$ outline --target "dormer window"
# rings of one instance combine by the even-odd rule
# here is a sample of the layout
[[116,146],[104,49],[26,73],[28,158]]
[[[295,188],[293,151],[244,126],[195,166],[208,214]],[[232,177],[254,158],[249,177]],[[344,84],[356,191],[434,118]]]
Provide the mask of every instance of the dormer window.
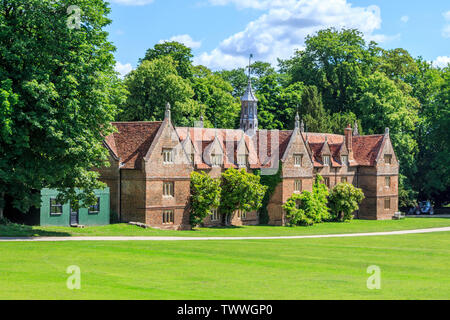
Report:
[[302,162],[303,156],[302,154],[295,154],[294,157],[294,165],[298,167],[302,166]]
[[213,167],[218,167],[222,166],[223,162],[223,158],[221,154],[212,154],[211,157],[211,163]]
[[238,155],[238,165],[241,166],[247,166],[248,162],[248,155],[242,154],[244,155]]
[[163,152],[163,163],[166,164],[172,164],[174,161],[173,153],[173,149],[171,149],[165,148],[167,149],[163,149],[162,154]]
[[385,164],[389,164],[388,165],[392,164],[392,155],[388,154],[387,153],[384,157]]
[[324,156],[323,157],[323,162],[324,166],[329,166],[330,164],[330,156],[328,155]]
[[342,164],[347,165],[347,167],[349,163],[348,161],[348,157],[347,155],[343,155],[342,157],[341,155],[341,160]]

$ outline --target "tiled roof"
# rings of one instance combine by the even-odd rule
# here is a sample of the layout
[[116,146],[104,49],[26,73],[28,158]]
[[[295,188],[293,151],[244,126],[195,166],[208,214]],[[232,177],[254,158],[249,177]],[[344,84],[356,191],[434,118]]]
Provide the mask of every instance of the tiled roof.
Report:
[[358,165],[365,166],[374,166],[376,163],[376,159],[382,144],[384,135],[373,135],[369,136],[359,136],[353,137],[353,151],[354,157]]
[[105,141],[118,158],[119,157],[122,164],[122,168],[131,169],[139,169],[141,165],[141,160],[146,154],[151,145],[156,134],[162,123],[163,122],[115,122],[111,124],[116,127],[118,132],[114,133],[106,138]]
[[[196,149],[203,151],[217,138],[220,145],[225,152],[224,159],[224,168],[236,167],[237,148],[243,137],[249,153],[250,168],[268,167],[272,155],[272,147],[278,148],[280,160],[282,158],[289,144],[293,131],[278,131],[278,141],[271,141],[276,131],[266,130],[258,130],[253,137],[245,135],[243,131],[238,129],[221,129],[177,127],[176,130],[182,142],[189,136]],[[116,122],[112,124],[119,130],[106,138],[105,142],[115,156],[119,158],[123,168],[132,169],[139,169],[143,158],[147,153],[160,127],[163,122]],[[315,167],[323,167],[321,151],[326,140],[331,154],[331,166],[336,167],[341,167],[340,149],[345,142],[344,135],[313,133],[302,133],[304,139],[307,143],[312,154],[313,163]],[[373,135],[371,136],[355,136],[352,140],[355,165],[368,166],[374,166],[385,135]],[[211,167],[204,160],[201,153],[195,156],[196,167],[200,169],[207,169]],[[263,141],[267,146],[266,150],[260,150],[262,143]]]

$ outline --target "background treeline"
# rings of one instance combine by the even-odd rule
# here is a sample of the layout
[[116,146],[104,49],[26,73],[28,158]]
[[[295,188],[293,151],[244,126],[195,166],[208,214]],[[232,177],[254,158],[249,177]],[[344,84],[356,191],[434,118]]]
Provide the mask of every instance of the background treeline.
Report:
[[[156,45],[144,54],[137,69],[121,80],[115,70],[114,48],[105,29],[111,22],[109,4],[103,0],[7,0],[0,2],[0,221],[4,212],[27,212],[31,206],[40,207],[40,189],[49,188],[60,190],[60,202],[70,201],[75,208],[80,201],[86,204],[94,204],[96,199],[92,190],[104,187],[93,168],[108,165],[108,152],[103,144],[104,138],[114,130],[111,120],[162,120],[166,101],[173,105],[173,120],[176,125],[192,125],[203,116],[206,127],[238,128],[241,96],[247,83],[246,69],[213,72],[204,66],[194,66],[191,50],[179,43],[171,42]],[[358,122],[361,134],[383,133],[386,126],[391,129],[391,136],[401,163],[401,206],[418,197],[434,199],[438,204],[449,202],[450,170],[449,144],[450,68],[437,69],[421,58],[414,58],[404,49],[384,50],[375,43],[366,43],[358,30],[341,30],[327,29],[307,38],[305,49],[294,53],[291,59],[279,61],[276,67],[263,62],[252,63],[252,79],[259,101],[259,122],[262,129],[292,129],[297,108],[309,131],[342,133],[348,123]],[[82,10],[78,28],[67,28],[71,15],[66,9],[75,5]]]
[[[401,164],[400,206],[411,205],[414,198],[432,198],[438,205],[449,201],[450,171],[449,148],[450,68],[435,68],[422,58],[414,58],[404,49],[385,50],[373,42],[367,43],[360,31],[352,29],[325,29],[306,39],[306,49],[294,53],[292,58],[279,61],[277,69],[268,63],[257,61],[252,64],[252,82],[259,100],[258,113],[260,129],[292,129],[297,109],[305,123],[307,131],[341,134],[348,123],[358,123],[360,134],[383,134],[386,127],[390,127],[391,137]],[[128,92],[126,102],[121,105],[117,120],[157,120],[163,117],[165,101],[169,101],[173,106],[173,119],[176,125],[192,126],[203,115],[207,127],[236,128],[239,122],[240,110],[239,98],[247,86],[248,70],[243,68],[213,72],[204,66],[193,66],[191,49],[177,42],[166,42],[148,50],[138,67],[125,78],[124,85]]]

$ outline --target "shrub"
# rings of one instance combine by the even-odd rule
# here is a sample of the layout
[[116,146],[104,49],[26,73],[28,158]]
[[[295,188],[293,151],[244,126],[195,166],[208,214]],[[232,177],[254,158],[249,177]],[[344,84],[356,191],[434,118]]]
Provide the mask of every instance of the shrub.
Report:
[[290,226],[299,225],[306,226],[310,226],[315,223],[319,223],[330,220],[331,216],[327,206],[328,200],[327,198],[329,194],[327,187],[322,183],[323,179],[320,175],[317,175],[314,183],[312,192],[305,191],[300,194],[295,194],[291,196],[283,206],[283,208],[286,212],[286,217],[288,220],[287,224]]
[[220,195],[221,193],[220,180],[212,178],[204,172],[191,172],[191,195],[190,218],[190,222],[192,226],[196,226],[202,223],[207,216],[211,214],[211,209],[220,206]]
[[332,216],[335,221],[348,221],[353,219],[353,212],[359,209],[359,205],[364,198],[364,194],[362,190],[353,186],[352,184],[346,183],[340,183],[334,187],[329,197],[331,212],[332,210]]

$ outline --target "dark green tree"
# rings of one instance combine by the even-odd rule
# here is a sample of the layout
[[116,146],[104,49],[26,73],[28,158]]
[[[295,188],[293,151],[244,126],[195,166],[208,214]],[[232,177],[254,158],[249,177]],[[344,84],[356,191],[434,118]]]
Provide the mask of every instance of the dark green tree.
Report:
[[194,172],[191,173],[191,192],[190,215],[190,221],[192,226],[194,227],[201,224],[206,217],[211,214],[211,210],[214,208],[218,208],[220,204],[221,187],[220,186],[220,179],[214,179],[204,172]]
[[[76,207],[80,200],[87,204],[95,202],[94,189],[105,186],[97,180],[98,175],[92,168],[107,165],[107,152],[102,143],[105,136],[113,132],[110,123],[114,118],[116,108],[114,104],[120,101],[121,90],[114,69],[113,45],[108,41],[105,27],[111,22],[107,17],[110,11],[106,2],[99,0],[86,1],[82,0],[9,0],[0,2],[0,106],[0,207],[4,206],[4,199],[8,199],[14,207],[26,212],[30,206],[40,206],[40,190],[45,187],[58,189],[63,195],[61,200],[71,200]],[[78,10],[68,12],[70,5],[81,9],[79,25],[76,18]],[[75,188],[80,188],[85,191],[77,196]]]

